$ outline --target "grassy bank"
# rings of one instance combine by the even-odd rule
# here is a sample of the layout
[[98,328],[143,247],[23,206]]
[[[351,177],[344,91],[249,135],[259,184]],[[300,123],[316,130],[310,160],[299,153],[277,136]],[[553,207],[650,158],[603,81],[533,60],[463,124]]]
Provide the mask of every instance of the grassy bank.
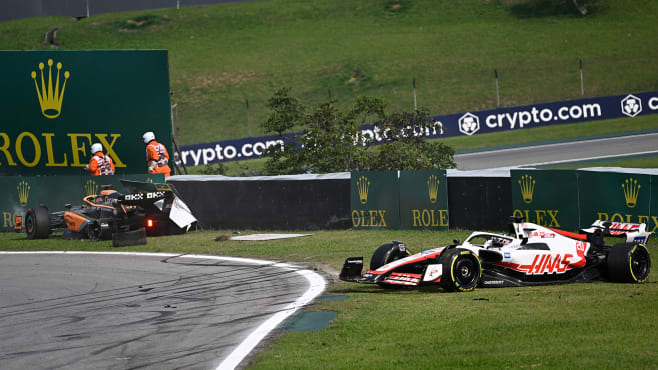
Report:
[[286,1],[269,0],[198,7],[95,15],[79,21],[63,17],[34,18],[0,23],[0,49],[30,50],[48,48],[42,44],[44,32],[58,25],[59,49],[169,49],[172,101],[179,104],[180,143],[189,144],[262,134],[258,125],[266,116],[265,101],[277,87],[290,86],[294,94],[310,105],[328,99],[329,94],[343,107],[350,106],[357,95],[381,96],[388,101],[392,110],[413,109],[412,78],[416,79],[418,104],[436,115],[496,107],[494,70],[498,70],[502,106],[510,106],[578,98],[580,94],[579,59],[584,61],[585,96],[600,96],[658,89],[658,72],[655,61],[658,56],[654,36],[658,30],[658,2],[647,0],[595,1],[588,16],[581,17],[572,12],[525,6],[525,1],[497,0],[435,1],[346,0]]

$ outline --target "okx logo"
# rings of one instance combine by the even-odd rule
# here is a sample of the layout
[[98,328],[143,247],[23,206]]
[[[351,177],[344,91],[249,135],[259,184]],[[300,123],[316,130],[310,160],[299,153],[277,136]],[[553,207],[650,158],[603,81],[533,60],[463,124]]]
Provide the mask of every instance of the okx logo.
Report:
[[62,63],[58,62],[56,65],[57,73],[54,88],[53,85],[53,72],[52,67],[54,63],[52,59],[47,60],[48,68],[48,72],[47,83],[44,74],[44,70],[45,66],[43,62],[39,63],[40,77],[40,86],[37,80],[37,71],[31,71],[31,76],[34,81],[37,94],[42,113],[47,118],[52,119],[57,118],[60,114],[67,80],[69,79],[70,75],[69,71],[65,71],[63,75],[63,81],[60,88],[60,73],[62,69]]
[[621,108],[623,114],[630,117],[634,117],[638,115],[638,114],[642,112],[642,103],[640,99],[634,95],[630,94],[624,98],[621,102]]
[[620,186],[622,187],[627,207],[631,208],[635,208],[637,204],[637,200],[639,195],[639,190],[641,187],[636,179],[630,178],[625,180],[625,182]]
[[528,204],[532,203],[534,190],[535,182],[532,177],[526,174],[518,181],[521,191],[522,198],[524,203]]

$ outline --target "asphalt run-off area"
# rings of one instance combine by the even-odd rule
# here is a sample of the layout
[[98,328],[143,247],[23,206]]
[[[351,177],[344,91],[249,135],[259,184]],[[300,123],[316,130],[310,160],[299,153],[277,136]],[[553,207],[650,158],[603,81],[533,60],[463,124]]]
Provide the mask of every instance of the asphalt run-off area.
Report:
[[527,167],[563,164],[603,160],[609,161],[645,155],[655,155],[658,151],[658,133],[647,133],[641,134],[585,140],[581,140],[500,149],[489,149],[475,152],[458,154],[454,157],[459,170],[474,170],[508,167],[529,166]]
[[79,368],[91,369],[182,368],[209,369],[231,369],[242,366],[255,348],[288,318],[323,292],[326,286],[325,280],[314,272],[293,265],[277,262],[214,256],[149,253],[77,252],[0,252],[0,365],[4,369]]

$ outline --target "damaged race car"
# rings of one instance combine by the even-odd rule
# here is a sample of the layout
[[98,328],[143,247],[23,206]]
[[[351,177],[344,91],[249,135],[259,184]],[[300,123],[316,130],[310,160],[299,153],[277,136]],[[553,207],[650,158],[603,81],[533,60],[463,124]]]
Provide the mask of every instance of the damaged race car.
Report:
[[108,186],[102,186],[100,194],[85,196],[80,206],[65,205],[63,211],[49,212],[45,205],[28,209],[24,218],[16,215],[15,232],[25,232],[28,239],[47,238],[54,230],[63,230],[63,239],[113,240],[113,246],[145,244],[147,235],[152,236],[184,233],[198,222],[187,206],[180,198],[172,185],[120,180],[125,189],[129,189],[130,194],[122,194]]
[[[363,257],[347,257],[339,277],[343,281],[378,284],[383,287],[404,287],[424,285],[437,285],[448,291],[470,291],[477,287],[518,287],[579,282],[606,281],[625,283],[645,283],[649,274],[651,265],[650,255],[645,245],[652,233],[646,230],[646,224],[622,223],[597,220],[588,228],[576,233],[545,227],[532,223],[523,222],[520,217],[510,217],[512,230],[510,235],[484,232],[473,232],[462,244],[456,239],[453,245],[427,250],[413,255],[403,242],[396,241],[380,246],[372,255],[369,269],[362,275]],[[624,238],[623,242],[610,245],[604,243],[606,237]]]

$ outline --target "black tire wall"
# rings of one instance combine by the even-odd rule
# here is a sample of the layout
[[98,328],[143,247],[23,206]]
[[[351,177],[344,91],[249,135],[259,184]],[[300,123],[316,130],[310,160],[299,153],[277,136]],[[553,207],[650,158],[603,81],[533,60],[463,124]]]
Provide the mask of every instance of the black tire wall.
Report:
[[507,217],[512,216],[512,191],[509,177],[448,177],[449,227],[474,230],[498,230],[503,231],[507,230]]
[[[347,229],[352,227],[350,203],[350,179],[274,180],[185,180],[181,179],[169,180],[176,188],[185,202],[199,221],[202,228],[221,229],[291,230],[314,230]],[[449,223],[451,228],[498,230],[506,230],[506,218],[512,214],[511,186],[509,177],[448,177],[448,188]]]
[[199,221],[202,228],[226,229],[291,230],[347,229],[351,227],[350,208],[350,179],[327,179],[325,180],[246,180],[224,181],[170,181],[176,188],[185,202]]

